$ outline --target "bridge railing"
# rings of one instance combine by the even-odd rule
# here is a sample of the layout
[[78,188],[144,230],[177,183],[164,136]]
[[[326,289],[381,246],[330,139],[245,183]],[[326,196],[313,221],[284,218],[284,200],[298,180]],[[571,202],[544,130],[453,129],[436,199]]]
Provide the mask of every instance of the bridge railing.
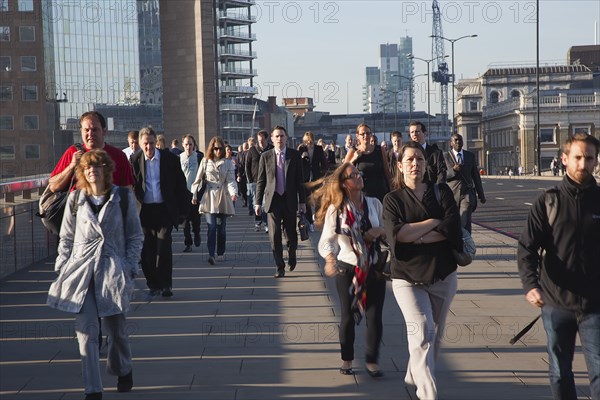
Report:
[[38,203],[39,197],[47,185],[49,175],[35,176],[0,180],[0,206],[1,210],[0,221],[0,278],[10,274],[55,254],[58,238],[48,232],[42,224],[40,218],[35,215],[38,210]]

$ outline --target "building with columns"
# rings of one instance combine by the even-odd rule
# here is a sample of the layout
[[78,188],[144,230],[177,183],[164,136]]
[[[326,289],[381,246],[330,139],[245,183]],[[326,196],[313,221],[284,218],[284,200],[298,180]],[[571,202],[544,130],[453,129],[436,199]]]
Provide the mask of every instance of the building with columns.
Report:
[[[525,173],[532,173],[537,163],[537,112],[536,67],[511,67],[507,68],[489,68],[480,78],[464,80],[456,84],[459,94],[457,108],[457,131],[466,139],[466,147],[475,153],[481,167],[494,174],[523,166]],[[600,137],[600,86],[591,69],[584,65],[559,65],[540,67],[540,139],[541,171],[548,170],[552,159],[560,155],[561,146],[568,136],[580,131]]]

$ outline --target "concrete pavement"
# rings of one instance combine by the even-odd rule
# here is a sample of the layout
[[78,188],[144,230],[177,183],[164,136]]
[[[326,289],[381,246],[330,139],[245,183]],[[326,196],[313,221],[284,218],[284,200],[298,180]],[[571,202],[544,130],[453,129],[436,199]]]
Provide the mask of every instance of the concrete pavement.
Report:
[[[137,280],[136,301],[128,318],[131,344],[134,358],[134,390],[129,393],[116,393],[116,377],[104,375],[105,399],[149,400],[224,399],[236,400],[305,398],[322,399],[415,399],[414,390],[403,383],[407,362],[406,329],[389,285],[384,310],[384,332],[380,365],[386,376],[376,381],[364,372],[364,320],[357,329],[355,376],[339,375],[340,362],[337,326],[339,318],[334,281],[322,276],[322,262],[315,250],[319,234],[313,233],[310,241],[300,243],[297,269],[278,281],[272,277],[275,270],[266,233],[254,231],[252,218],[239,206],[238,215],[228,220],[226,261],[208,265],[205,244],[184,254],[182,232],[174,233],[174,298],[148,297],[143,278]],[[540,322],[514,346],[508,344],[509,339],[539,313],[524,301],[516,268],[516,241],[475,225],[474,238],[479,248],[475,263],[459,270],[459,291],[451,307],[437,372],[440,399],[550,399],[545,348],[545,336]],[[45,304],[47,290],[54,276],[51,263],[47,261],[0,280],[0,399],[82,399],[80,363],[71,315],[50,309]],[[580,399],[590,399],[585,363],[578,348],[574,367]]]

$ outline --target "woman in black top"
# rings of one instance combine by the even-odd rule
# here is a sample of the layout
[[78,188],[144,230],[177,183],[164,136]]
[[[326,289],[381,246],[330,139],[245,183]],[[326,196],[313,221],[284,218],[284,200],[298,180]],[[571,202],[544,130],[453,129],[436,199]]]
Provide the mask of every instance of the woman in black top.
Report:
[[[437,390],[435,378],[435,363],[444,329],[446,316],[457,288],[456,264],[451,249],[461,250],[462,238],[459,213],[451,189],[445,184],[424,183],[423,179],[427,167],[425,150],[416,142],[409,142],[400,149],[397,180],[398,189],[385,196],[383,217],[386,234],[392,247],[392,283],[393,291],[408,328],[415,333],[408,336],[409,359],[405,382],[417,387],[417,397],[423,399],[437,399]],[[414,332],[414,327],[420,328]]]
[[382,201],[385,194],[389,192],[391,187],[390,174],[387,164],[385,161],[384,154],[380,146],[371,143],[372,132],[369,126],[365,124],[359,124],[356,130],[356,134],[357,146],[348,152],[344,161],[352,163],[362,173],[364,184],[363,193],[367,196],[374,197]]

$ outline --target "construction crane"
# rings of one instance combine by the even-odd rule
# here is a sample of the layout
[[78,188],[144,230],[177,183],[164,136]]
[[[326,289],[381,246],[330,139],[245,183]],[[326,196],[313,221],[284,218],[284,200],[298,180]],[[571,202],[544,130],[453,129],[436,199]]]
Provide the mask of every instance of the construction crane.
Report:
[[[433,16],[432,37],[432,58],[434,65],[431,79],[440,84],[440,94],[442,121],[442,132],[444,135],[449,134],[447,122],[448,120],[448,83],[453,81],[453,77],[448,72],[448,66],[445,60],[445,56],[443,33],[440,8],[437,0],[433,0],[432,5]],[[427,128],[431,131],[431,126]]]

